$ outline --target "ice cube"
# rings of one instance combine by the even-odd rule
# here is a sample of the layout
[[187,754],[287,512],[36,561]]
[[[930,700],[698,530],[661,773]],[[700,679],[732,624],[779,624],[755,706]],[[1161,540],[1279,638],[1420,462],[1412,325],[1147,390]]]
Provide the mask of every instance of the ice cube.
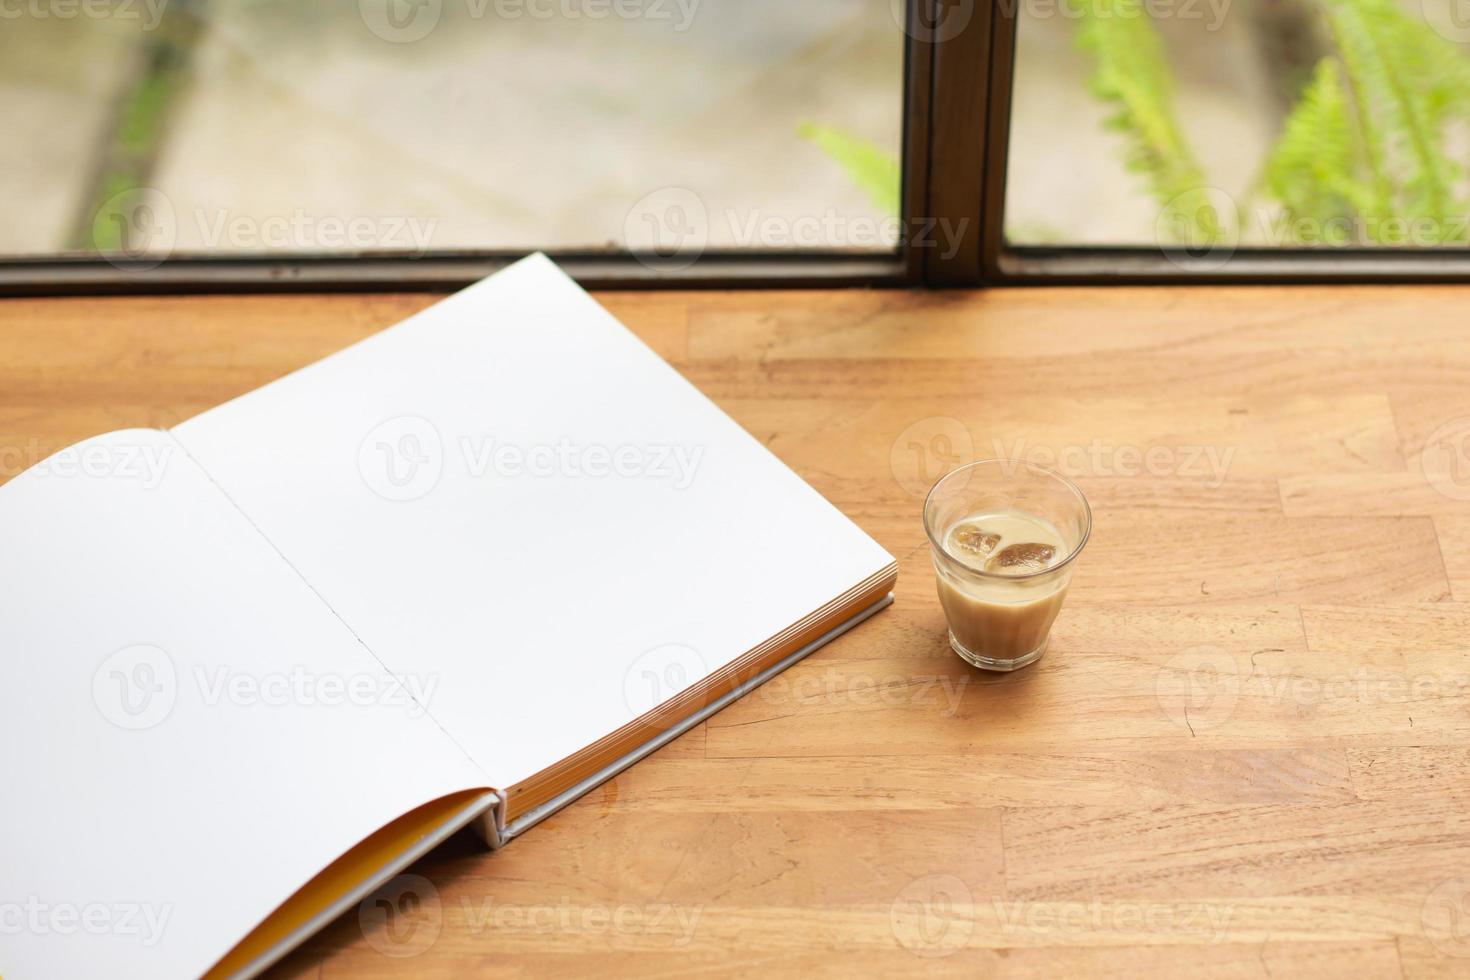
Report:
[[985,566],[985,571],[1001,574],[1020,575],[1041,571],[1048,568],[1057,551],[1052,545],[1032,542],[1024,542],[1010,545],[990,557]]
[[986,530],[978,524],[966,523],[955,526],[950,536],[952,544],[962,555],[984,558],[992,552],[1001,539],[1001,535]]

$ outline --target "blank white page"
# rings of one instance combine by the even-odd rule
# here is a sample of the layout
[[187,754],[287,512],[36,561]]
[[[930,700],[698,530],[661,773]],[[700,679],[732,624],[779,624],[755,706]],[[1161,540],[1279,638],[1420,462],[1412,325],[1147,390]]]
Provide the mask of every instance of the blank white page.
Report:
[[503,789],[607,735],[891,565],[892,558],[601,308],[544,256],[531,257],[380,334],[177,427],[175,435],[387,666],[399,673],[432,673],[445,679],[433,713]]
[[0,624],[0,798],[0,966],[6,977],[163,977],[199,975],[319,870],[373,831],[428,800],[486,784],[484,776],[403,692],[166,433],[139,429],[90,440],[0,486]]

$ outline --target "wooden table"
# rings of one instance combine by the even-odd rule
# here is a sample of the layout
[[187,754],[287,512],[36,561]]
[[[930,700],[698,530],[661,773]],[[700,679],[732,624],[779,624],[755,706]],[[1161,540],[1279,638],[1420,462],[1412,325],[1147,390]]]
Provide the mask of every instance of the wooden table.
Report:
[[[602,295],[614,312],[902,561],[895,606],[493,856],[461,836],[415,870],[431,882],[405,945],[345,917],[278,968],[278,976],[632,974],[642,976],[763,970],[842,977],[923,970],[972,976],[1455,976],[1470,966],[1470,289],[1351,287]],[[430,301],[424,296],[27,300],[0,302],[0,473],[70,442],[114,427],[172,424],[395,322]],[[952,459],[1003,454],[1057,460],[1089,494],[1097,522],[1045,660],[1017,675],[984,675],[948,652],[920,520],[920,489]]]

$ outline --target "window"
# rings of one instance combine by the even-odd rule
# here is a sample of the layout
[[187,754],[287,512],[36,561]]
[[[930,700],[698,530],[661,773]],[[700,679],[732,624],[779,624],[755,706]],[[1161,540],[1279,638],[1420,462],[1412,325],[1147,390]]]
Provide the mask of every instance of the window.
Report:
[[896,254],[905,36],[888,0],[738,0],[343,0],[310,4],[279,0],[0,0],[0,114],[6,134],[0,256],[102,256],[124,271],[143,273],[169,259],[379,255],[411,258],[545,249],[565,252],[638,251],[654,271],[677,271],[708,251],[779,251]]
[[[1018,9],[1004,204],[1004,241],[1019,253],[1059,255],[1069,249],[1137,249],[1160,254],[1182,270],[1228,272],[1233,265],[1271,260],[1264,252],[1364,251],[1409,256],[1416,250],[1456,250],[1470,243],[1470,185],[1465,167],[1470,138],[1470,29],[1456,0],[1025,0]],[[1093,251],[1094,270],[1107,254]]]
[[0,118],[4,123],[0,291],[452,286],[472,281],[518,253],[545,248],[588,285],[856,284],[1457,279],[1470,270],[1470,23],[1456,0],[576,0],[0,0]]

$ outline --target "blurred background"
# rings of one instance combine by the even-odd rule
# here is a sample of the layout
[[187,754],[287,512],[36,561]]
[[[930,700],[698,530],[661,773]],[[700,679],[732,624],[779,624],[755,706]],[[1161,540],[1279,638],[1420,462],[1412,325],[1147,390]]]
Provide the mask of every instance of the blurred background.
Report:
[[1432,246],[1470,242],[1467,166],[1470,150],[1470,0],[1021,0],[1005,214],[1006,237],[1015,244],[1147,245],[1220,240],[1260,246]]
[[[904,48],[897,0],[152,0],[0,0],[0,255],[114,252],[259,253],[657,247],[698,235],[701,246],[890,249],[896,245]],[[1020,18],[1005,226],[1015,244],[1140,244],[1225,237],[1258,244],[1432,244],[1465,241],[1466,98],[1470,98],[1470,0],[1017,0]],[[1433,225],[1400,234],[1384,220],[1427,216]]]
[[887,0],[757,0],[326,0],[312,4],[279,0],[116,0],[96,6],[105,16],[76,13],[63,20],[42,0],[38,10],[0,20],[0,127],[11,136],[2,146],[0,252],[42,254],[109,243],[134,187],[157,190],[153,219],[169,221],[179,251],[314,250],[355,222],[373,247],[454,249],[622,246],[635,204],[650,194],[660,206],[691,191],[707,211],[709,243],[758,246],[772,216],[875,220],[882,212],[819,144],[820,126],[897,154],[901,121],[903,44]]

